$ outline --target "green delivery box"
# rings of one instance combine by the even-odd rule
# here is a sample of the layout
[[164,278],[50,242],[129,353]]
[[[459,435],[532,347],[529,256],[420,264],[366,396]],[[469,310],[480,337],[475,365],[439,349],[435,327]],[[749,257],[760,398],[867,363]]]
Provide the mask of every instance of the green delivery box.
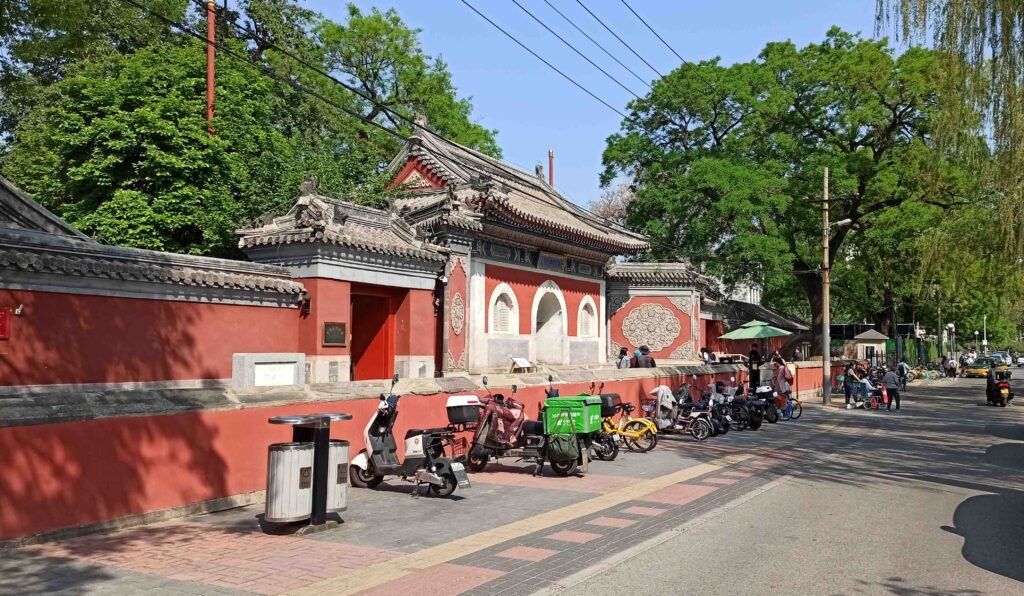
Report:
[[579,434],[591,433],[600,430],[602,421],[601,414],[601,396],[582,394],[576,396],[554,397],[546,399],[543,417],[544,429],[545,434],[567,434],[575,432]]

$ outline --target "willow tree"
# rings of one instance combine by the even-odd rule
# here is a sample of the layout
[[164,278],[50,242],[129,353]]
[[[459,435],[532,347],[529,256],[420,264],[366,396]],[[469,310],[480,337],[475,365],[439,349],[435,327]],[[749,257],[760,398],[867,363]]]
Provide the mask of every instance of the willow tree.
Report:
[[[996,157],[996,179],[1004,198],[999,211],[992,214],[993,219],[1002,222],[1007,249],[1019,255],[1024,253],[1024,102],[1024,3],[1020,0],[877,0],[878,31],[893,33],[912,43],[930,43],[944,52],[946,80],[943,89],[945,118],[951,122],[958,120],[965,110],[977,110],[987,116],[985,130],[991,134],[990,141]],[[940,143],[955,144],[960,140],[948,131],[957,131],[959,126],[938,128]]]

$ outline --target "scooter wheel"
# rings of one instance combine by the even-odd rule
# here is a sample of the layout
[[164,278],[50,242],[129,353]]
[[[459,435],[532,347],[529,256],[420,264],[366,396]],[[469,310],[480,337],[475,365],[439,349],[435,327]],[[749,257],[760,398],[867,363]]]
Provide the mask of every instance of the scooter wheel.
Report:
[[779,419],[778,408],[773,404],[768,404],[765,409],[765,420],[772,424],[777,423]]
[[373,488],[379,485],[383,480],[383,476],[378,476],[369,471],[356,466],[350,466],[350,472],[349,476],[351,485],[356,488]]
[[561,462],[553,462],[549,462],[550,466],[556,475],[566,477],[575,472],[577,468],[577,461]]
[[445,474],[440,477],[442,481],[442,485],[429,484],[429,491],[432,496],[439,497],[448,497],[454,492],[457,486],[457,480],[452,474]]
[[475,456],[471,454],[467,457],[466,466],[471,472],[478,473],[484,470],[489,461],[489,456],[486,455],[482,456]]

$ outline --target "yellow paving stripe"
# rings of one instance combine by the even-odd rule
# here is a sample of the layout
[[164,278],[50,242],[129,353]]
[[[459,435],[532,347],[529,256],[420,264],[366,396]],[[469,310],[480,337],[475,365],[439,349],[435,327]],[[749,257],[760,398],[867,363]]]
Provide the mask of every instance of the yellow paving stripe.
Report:
[[[656,478],[618,489],[602,495],[449,542],[408,554],[286,592],[287,596],[318,596],[322,594],[353,594],[376,587],[418,571],[472,554],[480,550],[601,511],[628,501],[639,499],[660,489],[736,465],[753,458],[754,454],[743,453],[729,455]],[[826,431],[838,425],[839,421],[816,426],[819,431]],[[800,439],[779,442],[771,447],[777,448]]]

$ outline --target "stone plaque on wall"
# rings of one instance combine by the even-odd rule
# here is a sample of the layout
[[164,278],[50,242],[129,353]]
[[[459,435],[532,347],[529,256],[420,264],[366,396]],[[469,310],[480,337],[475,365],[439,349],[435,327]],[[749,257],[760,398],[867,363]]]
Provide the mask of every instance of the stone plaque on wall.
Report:
[[323,329],[323,338],[322,345],[330,347],[345,347],[347,344],[347,328],[346,323],[338,322],[325,322]]

